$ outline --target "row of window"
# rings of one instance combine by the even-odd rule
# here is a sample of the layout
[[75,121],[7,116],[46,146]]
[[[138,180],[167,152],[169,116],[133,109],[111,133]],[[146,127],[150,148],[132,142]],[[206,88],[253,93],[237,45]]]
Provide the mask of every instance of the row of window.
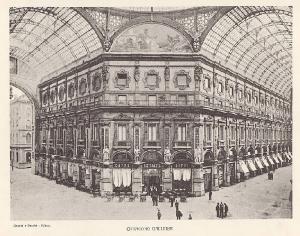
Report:
[[[263,129],[239,127],[238,130],[240,135],[240,139],[243,140],[246,138],[249,140],[256,139],[268,139],[270,140],[279,138],[280,139],[285,139],[290,138],[290,132],[279,130]],[[91,132],[92,140],[97,141],[101,140],[101,147],[109,146],[109,127],[101,126],[98,124],[94,124]],[[159,142],[161,133],[159,123],[151,122],[145,123],[144,134],[144,138],[146,142]],[[176,125],[175,135],[174,138],[175,142],[187,142],[190,138],[188,123],[186,123]],[[116,125],[114,140],[126,143],[129,138],[129,125],[121,123]],[[204,140],[211,143],[213,130],[211,124],[206,124],[204,127]],[[141,134],[140,127],[134,127],[134,146],[140,146],[140,138]],[[168,147],[170,145],[171,127],[165,127],[163,132],[165,143]],[[226,136],[225,133],[225,125],[218,125],[218,141],[224,141]],[[79,125],[78,136],[79,141],[87,140],[85,139],[87,134],[84,125]],[[195,147],[198,147],[200,143],[200,132],[199,127],[194,127],[194,142]],[[236,126],[230,126],[228,135],[231,140],[236,140],[237,131]],[[73,140],[73,130],[70,126],[66,131],[66,140]],[[57,138],[62,141],[63,138],[63,127],[57,127]],[[54,128],[50,128],[50,139],[54,139]],[[44,128],[43,133],[43,140],[46,140],[46,131]]]

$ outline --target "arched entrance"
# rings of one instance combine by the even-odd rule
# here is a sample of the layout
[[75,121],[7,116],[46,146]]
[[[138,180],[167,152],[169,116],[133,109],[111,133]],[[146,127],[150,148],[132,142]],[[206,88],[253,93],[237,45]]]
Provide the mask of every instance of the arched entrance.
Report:
[[152,192],[156,191],[160,193],[162,190],[162,168],[163,156],[160,152],[150,150],[152,151],[147,151],[142,154],[142,161],[144,162],[142,168],[142,178],[143,192],[147,192],[147,194],[151,194]]
[[191,167],[192,159],[192,154],[186,151],[181,151],[183,152],[178,152],[174,153],[172,169],[172,189],[177,192],[186,194],[192,192],[192,165]]

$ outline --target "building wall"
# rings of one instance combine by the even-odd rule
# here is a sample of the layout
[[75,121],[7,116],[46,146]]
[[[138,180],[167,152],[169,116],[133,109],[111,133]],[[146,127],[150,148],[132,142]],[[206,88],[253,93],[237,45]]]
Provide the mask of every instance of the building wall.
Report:
[[10,138],[11,160],[14,166],[22,168],[23,167],[30,167],[31,158],[26,158],[26,153],[30,153],[30,156],[32,156],[32,146],[33,134],[32,130],[33,124],[33,106],[26,96],[22,94],[22,96],[10,102]]
[[[191,60],[188,56],[179,58],[170,56],[167,60],[163,60],[159,55],[132,60],[129,54],[127,60],[119,60],[115,54],[104,59],[94,60],[39,85],[42,104],[42,110],[37,119],[37,160],[54,159],[59,162],[65,157],[67,161],[78,160],[88,174],[92,168],[101,168],[103,191],[112,191],[112,182],[113,166],[105,167],[93,161],[104,161],[104,148],[109,147],[109,159],[113,162],[113,157],[119,152],[127,153],[133,160],[135,156],[134,150],[136,145],[135,130],[139,129],[139,149],[141,158],[151,150],[163,156],[168,146],[173,159],[178,153],[182,153],[194,163],[196,159],[195,154],[199,145],[201,160],[198,166],[187,164],[193,171],[192,190],[201,196],[208,183],[213,190],[218,190],[219,185],[230,185],[232,163],[237,173],[238,161],[252,159],[256,155],[263,155],[263,151],[253,152],[269,146],[271,150],[291,151],[291,118],[289,101],[218,66],[202,61]],[[172,168],[156,164],[162,172],[163,188],[172,187]],[[143,166],[133,169],[133,180],[137,183],[131,187],[140,192],[144,177]],[[156,141],[148,140],[151,124],[156,124]],[[122,141],[118,142],[119,130],[118,125],[124,125],[125,133]],[[235,176],[236,181],[241,177]],[[88,165],[86,160],[91,161]]]

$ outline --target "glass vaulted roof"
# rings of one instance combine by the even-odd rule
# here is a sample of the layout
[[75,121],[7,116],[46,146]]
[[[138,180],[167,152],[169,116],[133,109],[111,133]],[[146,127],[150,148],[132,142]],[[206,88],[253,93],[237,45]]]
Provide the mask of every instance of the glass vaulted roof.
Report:
[[75,61],[101,50],[101,44],[99,39],[89,23],[79,14],[74,10],[70,8],[54,8],[56,7],[40,8],[27,7],[23,8],[10,8],[10,54],[32,67],[37,73],[41,77],[57,70]]
[[260,7],[246,7],[235,7],[221,18],[211,29],[207,35],[204,41],[201,49],[201,53],[227,67],[277,92],[289,97],[292,84],[292,7],[270,7],[266,6]]

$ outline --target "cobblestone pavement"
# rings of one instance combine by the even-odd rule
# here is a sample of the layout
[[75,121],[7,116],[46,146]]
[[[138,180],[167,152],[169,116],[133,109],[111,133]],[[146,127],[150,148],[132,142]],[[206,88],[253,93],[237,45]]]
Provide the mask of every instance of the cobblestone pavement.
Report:
[[[137,200],[134,202],[119,202],[115,198],[111,203],[100,197],[95,198],[91,195],[65,186],[56,184],[55,182],[32,174],[30,169],[14,169],[11,173],[11,220],[72,220],[70,219],[83,220],[90,219],[139,220],[137,219],[148,220],[156,219],[157,208],[159,208],[162,214],[162,219],[175,220],[175,208],[170,207],[170,202],[159,203],[158,207],[154,207],[150,198],[145,202],[142,203]],[[206,196],[188,199],[187,203],[180,203],[179,208],[183,214],[183,220],[188,219],[188,213],[192,214],[193,219],[220,219],[216,217],[215,207],[217,202],[226,202],[229,207],[229,216],[225,219],[233,219],[292,218],[292,212],[291,205],[289,201],[289,194],[292,187],[290,181],[292,177],[292,165],[275,170],[273,181],[267,179],[267,174],[258,176],[233,186],[222,188],[218,191],[213,192],[211,201],[208,200],[208,193]]]

